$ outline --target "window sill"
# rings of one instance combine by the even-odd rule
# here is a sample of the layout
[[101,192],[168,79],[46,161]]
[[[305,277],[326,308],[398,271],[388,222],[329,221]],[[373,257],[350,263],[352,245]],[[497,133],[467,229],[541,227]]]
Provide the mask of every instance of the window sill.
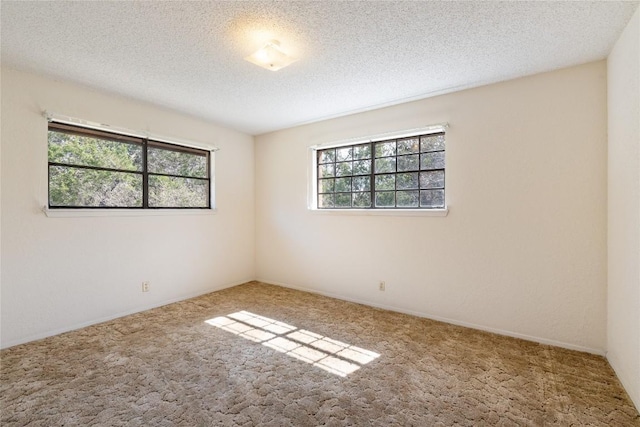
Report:
[[59,218],[78,217],[130,217],[153,216],[181,216],[204,215],[214,215],[218,211],[215,209],[50,209],[44,206],[42,210],[47,217]]
[[314,214],[331,215],[353,215],[376,216],[410,216],[421,217],[425,216],[438,217],[443,217],[448,215],[449,209],[447,206],[447,208],[437,209],[324,209],[310,208],[309,211]]

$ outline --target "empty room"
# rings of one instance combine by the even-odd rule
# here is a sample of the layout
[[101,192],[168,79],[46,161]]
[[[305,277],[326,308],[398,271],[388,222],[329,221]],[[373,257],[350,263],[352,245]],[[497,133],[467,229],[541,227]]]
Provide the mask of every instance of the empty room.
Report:
[[454,426],[640,426],[640,10],[638,1],[8,1],[0,1],[1,40],[0,195],[0,425],[5,426]]

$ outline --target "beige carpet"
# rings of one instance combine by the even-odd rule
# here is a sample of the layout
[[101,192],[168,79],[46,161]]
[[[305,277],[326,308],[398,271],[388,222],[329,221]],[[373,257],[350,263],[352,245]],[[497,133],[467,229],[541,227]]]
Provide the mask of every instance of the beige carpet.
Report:
[[269,426],[358,425],[402,426],[564,425],[640,426],[640,417],[604,358],[542,345],[541,345],[255,282],[1,351],[0,422],[1,426],[156,426],[265,425]]

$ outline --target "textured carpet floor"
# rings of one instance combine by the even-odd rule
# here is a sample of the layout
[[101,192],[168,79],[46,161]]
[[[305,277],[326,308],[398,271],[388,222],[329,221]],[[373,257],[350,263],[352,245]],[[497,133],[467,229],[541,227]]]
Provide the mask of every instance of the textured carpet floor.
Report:
[[1,351],[0,425],[4,426],[109,426],[312,425],[412,425],[419,426],[442,425],[577,425],[640,426],[640,417],[604,358],[533,343],[255,282]]

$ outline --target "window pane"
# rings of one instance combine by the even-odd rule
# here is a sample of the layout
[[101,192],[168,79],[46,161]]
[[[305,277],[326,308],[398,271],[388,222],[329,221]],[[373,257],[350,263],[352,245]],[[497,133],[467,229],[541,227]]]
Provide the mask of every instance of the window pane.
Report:
[[352,175],[352,163],[350,162],[343,162],[341,163],[336,163],[336,176],[348,176]]
[[444,158],[444,152],[435,152],[433,153],[426,153],[420,155],[421,159],[420,169],[424,170],[427,169],[444,169],[445,165]]
[[335,198],[335,194],[325,194],[319,196],[318,205],[319,208],[333,208],[335,204],[334,202]]
[[444,207],[444,190],[420,190],[420,207],[430,207],[434,208],[439,207]]
[[395,172],[395,167],[396,159],[394,156],[389,158],[375,159],[375,173],[380,173]]
[[318,192],[321,193],[329,193],[334,191],[335,183],[334,179],[321,179],[320,181],[319,179]]
[[387,175],[379,175],[375,177],[375,191],[386,190],[395,190],[395,180],[396,176],[392,174]]
[[419,198],[418,195],[418,191],[399,191],[396,193],[397,201],[397,207],[418,207],[418,202]]
[[354,161],[353,166],[353,175],[359,175],[370,174],[371,172],[371,160],[364,160],[360,161]]
[[375,157],[395,156],[396,152],[396,144],[394,140],[390,142],[380,142],[375,144]]
[[395,207],[395,191],[389,191],[387,192],[375,192],[375,199],[376,197],[375,203],[377,207]]
[[148,176],[149,192],[149,207],[208,207],[208,202],[209,188],[208,181],[199,179],[162,176]]
[[365,192],[361,193],[353,193],[353,207],[364,208],[372,207],[371,206],[371,193],[369,192]]
[[148,171],[152,173],[157,173],[192,177],[207,178],[207,156],[152,147],[148,147],[147,155]]
[[440,170],[435,171],[421,172],[420,175],[420,188],[424,189],[439,188],[444,188],[444,171]]
[[325,149],[327,150],[323,150],[319,151],[318,162],[320,164],[334,162],[335,160],[335,149]]
[[335,191],[338,192],[350,192],[351,190],[351,178],[349,177],[347,178],[336,178],[335,183]]
[[371,158],[371,147],[370,143],[365,145],[359,145],[354,147],[353,156],[354,159],[366,159]]
[[334,164],[323,164],[325,165],[320,165],[318,168],[318,176],[319,178],[328,177],[333,177],[334,175]]
[[119,172],[85,169],[61,166],[49,166],[49,206],[90,207],[142,207],[142,175],[135,173]]
[[370,177],[368,176],[364,176],[360,177],[354,177],[352,182],[353,184],[353,191],[370,191]]
[[344,208],[351,207],[351,193],[346,193],[342,194],[336,194],[335,197],[335,206],[337,207]]
[[397,157],[397,171],[399,172],[406,171],[419,170],[419,155],[415,154],[417,155],[413,155],[401,156]]
[[397,154],[400,155],[418,153],[420,148],[419,138],[415,137],[416,138],[409,138],[401,140],[398,140],[397,145]]
[[421,136],[421,147],[420,151],[423,152],[445,150],[445,140],[444,135],[441,134],[439,135]]
[[142,145],[87,136],[83,136],[61,132],[48,131],[48,162],[58,163],[116,169],[131,171],[142,171]]
[[445,164],[445,153],[444,134],[435,134],[421,135],[339,147],[318,151],[318,165],[317,192],[319,208],[436,208],[444,206]]
[[397,174],[397,180],[396,178],[397,186],[397,190],[418,189],[418,173],[416,172],[414,173],[409,173]]
[[340,148],[336,149],[336,161],[340,162],[341,161],[347,161],[352,159],[352,147],[346,147],[344,148]]

